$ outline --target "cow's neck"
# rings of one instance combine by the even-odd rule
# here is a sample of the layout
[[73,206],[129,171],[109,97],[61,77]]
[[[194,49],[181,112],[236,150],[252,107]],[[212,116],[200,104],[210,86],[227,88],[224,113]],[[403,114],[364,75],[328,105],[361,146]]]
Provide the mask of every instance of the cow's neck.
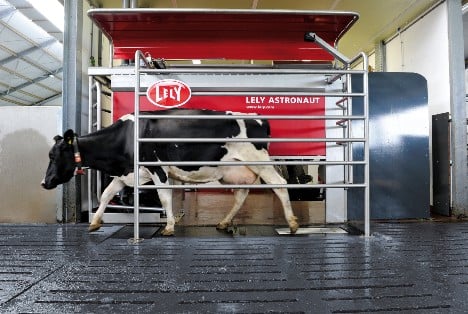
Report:
[[131,132],[129,132],[129,123],[119,121],[111,126],[102,130],[86,135],[82,136],[78,138],[78,146],[81,156],[83,166],[102,171],[110,175],[120,176],[127,173],[133,169],[133,125],[131,125]]

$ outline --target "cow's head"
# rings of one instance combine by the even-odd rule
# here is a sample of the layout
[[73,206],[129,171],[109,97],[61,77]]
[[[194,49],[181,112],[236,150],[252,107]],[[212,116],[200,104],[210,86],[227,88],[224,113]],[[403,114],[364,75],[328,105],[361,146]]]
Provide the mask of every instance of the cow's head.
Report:
[[49,153],[49,163],[45,177],[41,184],[46,189],[52,189],[63,183],[68,182],[74,175],[75,166],[73,144],[75,136],[74,132],[71,130],[67,130],[63,137],[59,135],[54,137],[55,143]]

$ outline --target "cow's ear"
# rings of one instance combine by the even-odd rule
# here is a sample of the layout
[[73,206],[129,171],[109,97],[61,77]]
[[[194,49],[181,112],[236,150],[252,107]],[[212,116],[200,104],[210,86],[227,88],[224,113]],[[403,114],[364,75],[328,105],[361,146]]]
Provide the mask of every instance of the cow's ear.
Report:
[[61,140],[63,139],[63,137],[59,135],[57,135],[53,138],[56,143]]
[[71,145],[73,143],[74,135],[75,137],[73,130],[70,129],[68,130],[64,133],[64,138],[65,142]]

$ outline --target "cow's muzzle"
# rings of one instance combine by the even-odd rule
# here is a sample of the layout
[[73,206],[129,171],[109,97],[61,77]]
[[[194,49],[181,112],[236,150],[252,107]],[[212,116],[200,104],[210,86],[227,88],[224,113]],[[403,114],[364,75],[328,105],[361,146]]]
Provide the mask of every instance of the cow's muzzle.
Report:
[[52,184],[49,182],[48,184],[44,178],[41,182],[41,185],[44,189],[49,190],[54,189],[57,185]]

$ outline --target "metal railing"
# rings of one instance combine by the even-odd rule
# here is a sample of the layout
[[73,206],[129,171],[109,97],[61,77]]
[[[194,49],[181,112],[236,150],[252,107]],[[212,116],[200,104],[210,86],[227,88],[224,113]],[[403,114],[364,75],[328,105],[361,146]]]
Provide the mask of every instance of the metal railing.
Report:
[[[172,184],[156,185],[144,185],[134,184],[134,241],[139,242],[139,191],[145,189],[195,189],[199,188],[220,189],[247,188],[257,189],[272,188],[364,188],[364,232],[365,236],[370,236],[369,181],[369,151],[368,134],[369,126],[367,57],[363,52],[351,60],[347,60],[347,69],[341,70],[285,69],[191,69],[151,69],[142,52],[137,50],[135,57],[134,130],[134,167],[135,183],[139,182],[139,166],[156,166],[209,165],[213,166],[230,165],[294,165],[298,164],[305,165],[313,164],[324,165],[343,165],[346,170],[344,183],[326,184],[263,184],[259,185],[211,184],[196,185],[192,184],[176,185]],[[213,91],[193,92],[192,95],[297,95],[336,97],[347,99],[349,104],[355,96],[363,98],[363,114],[353,116],[351,107],[339,103],[344,108],[343,115],[327,116],[270,115],[264,116],[241,115],[227,116],[184,116],[178,115],[174,117],[163,115],[140,115],[140,96],[146,95],[141,86],[141,74],[160,74],[184,73],[267,74],[316,74],[342,76],[346,78],[346,91],[340,92],[297,92],[279,91],[275,92],[235,91]],[[203,162],[139,161],[140,143],[161,142],[187,142],[191,143],[204,142],[219,142],[220,138],[143,138],[139,133],[141,119],[159,119],[157,118],[172,119],[249,119],[308,120],[335,120],[347,124],[343,138],[252,138],[245,139],[237,138],[223,138],[222,142],[332,142],[349,144],[343,156],[343,160],[337,161],[269,161],[227,162],[223,161],[209,162]],[[351,74],[361,74],[363,78],[363,93],[351,93]],[[362,161],[353,161],[351,144],[355,142],[363,143],[364,149],[364,157]],[[364,183],[354,183],[352,179],[352,167],[356,165],[362,165],[364,169]],[[352,138],[351,122],[356,120],[363,120],[363,137]],[[364,71],[349,70],[350,65],[362,58]]]

